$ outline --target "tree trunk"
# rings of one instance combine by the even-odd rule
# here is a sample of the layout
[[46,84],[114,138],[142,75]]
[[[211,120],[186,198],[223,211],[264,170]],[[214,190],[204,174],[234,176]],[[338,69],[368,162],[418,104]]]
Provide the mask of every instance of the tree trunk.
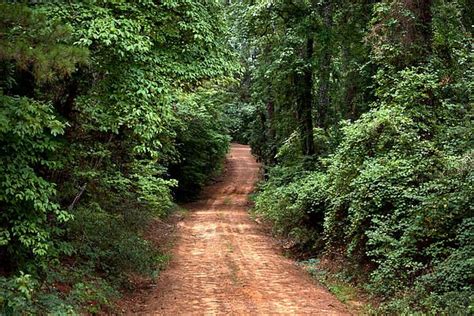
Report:
[[330,43],[331,41],[330,34],[332,26],[332,5],[330,1],[325,1],[323,5],[321,14],[323,18],[326,37],[322,43],[323,46],[319,62],[320,74],[319,73],[318,106],[318,125],[323,128],[327,126],[327,115],[330,104],[329,89],[330,72],[331,54],[331,47]]
[[276,163],[275,162],[275,157],[277,153],[276,148],[276,132],[274,124],[274,104],[272,100],[271,100],[267,102],[268,125],[268,139],[270,148],[269,149],[269,160],[270,164]]
[[307,65],[304,70],[301,80],[300,95],[298,102],[297,116],[300,124],[300,131],[302,146],[302,154],[305,156],[310,156],[315,154],[315,150],[313,134],[312,109],[313,103],[313,95],[312,91],[313,87],[313,82],[311,62],[314,50],[313,48],[314,42],[312,37],[309,37],[306,42],[306,48],[304,54],[304,59]]

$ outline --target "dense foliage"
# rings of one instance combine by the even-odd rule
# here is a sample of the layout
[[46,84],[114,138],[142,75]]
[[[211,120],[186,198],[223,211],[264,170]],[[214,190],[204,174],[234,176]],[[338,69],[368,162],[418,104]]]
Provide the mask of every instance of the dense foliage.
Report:
[[474,259],[472,92],[474,79],[472,35],[474,16],[470,0],[358,0],[354,1],[272,0],[213,1],[177,0],[152,1],[88,0],[84,1],[5,1],[0,6],[0,314],[70,314],[104,312],[133,277],[155,277],[167,258],[143,236],[151,219],[168,215],[177,199],[193,199],[209,178],[220,170],[230,139],[250,144],[266,173],[255,199],[255,211],[271,221],[277,233],[286,236],[301,253],[341,262],[345,273],[383,301],[379,309],[385,313],[474,314]]
[[167,215],[172,207],[175,193],[196,194],[205,181],[219,169],[228,145],[222,110],[223,88],[237,69],[234,56],[228,42],[228,31],[223,4],[211,1],[91,1],[31,1],[29,5],[12,2],[0,3],[0,314],[68,313],[82,310],[91,314],[107,306],[120,286],[125,286],[132,275],[155,276],[165,257],[143,238],[144,230],[152,217]]
[[467,1],[417,1],[395,0],[371,1],[262,1],[241,1],[234,5],[237,18],[233,21],[241,32],[236,36],[246,69],[232,113],[243,113],[236,119],[247,120],[247,113],[252,113],[251,132],[237,136],[248,140],[254,152],[265,165],[267,181],[261,184],[254,210],[272,221],[277,232],[284,235],[309,254],[342,259],[355,280],[366,284],[366,289],[383,299],[382,309],[389,313],[414,312],[463,314],[473,312],[474,226],[472,191],[473,184],[472,91],[473,86],[472,9]]

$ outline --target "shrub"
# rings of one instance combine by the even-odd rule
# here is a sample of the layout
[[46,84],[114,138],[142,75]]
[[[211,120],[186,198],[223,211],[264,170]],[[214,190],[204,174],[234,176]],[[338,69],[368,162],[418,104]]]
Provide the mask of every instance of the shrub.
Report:
[[[127,285],[128,277],[136,273],[150,277],[155,277],[163,262],[164,258],[151,243],[141,237],[142,230],[137,230],[136,226],[128,221],[121,215],[106,212],[96,205],[91,205],[87,208],[81,207],[75,213],[75,219],[69,225],[70,230],[69,235],[72,239],[73,247],[78,260],[75,264],[84,265],[98,272],[115,285]],[[140,211],[134,211],[135,217],[129,216],[137,223],[145,222],[142,218],[147,214],[140,214]]]
[[182,98],[181,101],[180,115],[186,123],[177,133],[176,147],[178,154],[178,160],[170,165],[170,176],[178,180],[178,186],[175,191],[178,199],[185,200],[190,200],[196,197],[200,190],[207,182],[212,177],[221,170],[225,156],[229,147],[229,136],[225,134],[225,129],[221,111],[221,107],[227,98],[226,93],[219,91],[212,87],[211,88],[198,90],[194,94]]
[[258,194],[255,201],[255,209],[256,213],[262,215],[273,223],[275,232],[291,238],[301,249],[320,249],[322,245],[321,241],[325,208],[327,203],[325,190],[327,185],[325,174],[316,172],[306,172],[297,167],[274,167],[270,172],[270,180],[260,185]]
[[[304,230],[310,244],[318,247],[324,237],[325,251],[330,254],[345,248],[346,261],[360,266],[356,270],[362,271],[370,266],[368,290],[386,300],[381,309],[391,313],[414,311],[436,313],[459,312],[471,308],[474,289],[472,282],[473,231],[472,220],[473,155],[467,140],[470,123],[464,118],[464,104],[443,100],[443,90],[434,74],[416,68],[404,70],[391,78],[392,84],[382,91],[380,104],[353,123],[347,123],[342,129],[342,141],[333,153],[315,165],[322,171],[308,171],[309,168],[275,167],[269,175],[269,181],[261,186],[262,190],[257,197],[256,209],[274,222],[277,231],[286,235]],[[440,99],[436,104],[432,104],[432,94],[438,95]],[[448,118],[450,126],[444,125]],[[292,154],[285,146],[281,148]]]
[[68,303],[56,293],[48,293],[40,290],[38,282],[30,275],[21,272],[19,275],[8,278],[0,277],[0,314],[5,315],[24,315],[51,314],[60,315],[62,314],[75,315],[75,310],[74,306]]

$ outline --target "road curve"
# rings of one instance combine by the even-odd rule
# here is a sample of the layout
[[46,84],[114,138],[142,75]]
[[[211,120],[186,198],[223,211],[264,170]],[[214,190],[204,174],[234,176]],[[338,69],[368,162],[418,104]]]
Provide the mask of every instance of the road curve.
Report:
[[273,315],[279,314],[304,315],[351,315],[346,307],[322,287],[318,285],[290,259],[284,257],[274,240],[264,232],[260,226],[248,217],[248,196],[252,191],[258,178],[259,166],[251,154],[248,146],[233,144],[227,157],[226,170],[219,181],[207,187],[198,201],[184,206],[190,212],[178,225],[177,237],[170,266],[161,274],[157,285],[147,297],[139,310],[135,310],[133,314],[152,315]]

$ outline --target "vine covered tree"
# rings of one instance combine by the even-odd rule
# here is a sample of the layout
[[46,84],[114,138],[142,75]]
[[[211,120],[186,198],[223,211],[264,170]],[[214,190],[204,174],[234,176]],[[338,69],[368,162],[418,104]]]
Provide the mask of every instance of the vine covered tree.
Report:
[[267,1],[239,1],[234,7],[244,19],[236,18],[245,45],[241,51],[248,72],[240,87],[250,98],[241,101],[253,108],[252,132],[246,136],[255,154],[264,162],[267,180],[261,187],[256,199],[256,212],[272,221],[276,232],[291,238],[300,250],[310,255],[346,263],[342,270],[360,283],[367,284],[371,292],[383,299],[382,310],[389,313],[410,313],[414,311],[437,313],[462,313],[472,307],[473,290],[472,283],[472,236],[472,134],[472,10],[466,1],[414,1],[394,0],[372,1]]
[[[91,301],[98,302],[84,311],[93,313],[106,306],[116,290],[128,284],[129,275],[136,273],[149,276],[156,274],[164,257],[143,236],[143,230],[152,217],[166,215],[173,207],[174,196],[183,192],[194,194],[219,169],[228,145],[222,110],[228,78],[238,69],[227,39],[228,30],[223,3],[201,1],[150,1],[123,1],[32,1],[28,4],[9,2],[0,4],[0,215],[0,313],[15,314],[19,311],[31,314],[80,310]],[[71,284],[72,290],[57,293],[54,284]]]

